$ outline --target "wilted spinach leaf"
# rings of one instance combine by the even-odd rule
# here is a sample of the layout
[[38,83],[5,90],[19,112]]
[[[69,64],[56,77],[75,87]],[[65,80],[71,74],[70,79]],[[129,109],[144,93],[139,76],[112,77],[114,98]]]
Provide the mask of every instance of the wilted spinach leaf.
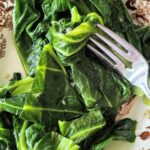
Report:
[[105,126],[105,121],[98,107],[94,109],[90,109],[88,113],[86,113],[81,117],[72,121],[66,122],[68,121],[59,121],[59,125],[60,131],[63,136],[67,137],[72,140],[76,142],[77,143],[79,143],[85,139],[89,137],[101,129]]
[[34,23],[40,18],[40,13],[36,10],[35,5],[35,1],[33,0],[29,0],[25,1],[21,0],[17,0],[15,1],[14,16],[13,22],[15,34],[15,39],[17,47],[17,50],[23,65],[26,72],[28,73],[29,71],[29,69],[27,61],[29,56],[32,51],[30,50],[33,44],[33,42],[30,37],[29,35],[29,31]]
[[46,135],[41,138],[39,142],[35,144],[34,150],[48,149],[49,150],[79,150],[80,148],[79,146],[75,144],[72,140],[66,138],[55,132],[50,132],[52,133],[47,133]]
[[118,107],[124,103],[128,100],[131,94],[131,87],[129,83],[125,80],[121,78],[116,74],[111,71],[108,70],[99,64],[93,61],[89,58],[86,56],[78,55],[76,61],[73,59],[71,66],[71,68],[73,80],[79,92],[82,96],[85,103],[87,107],[92,107],[96,105],[98,105],[101,107]]
[[[69,82],[68,81],[67,77],[56,61],[51,55],[51,54],[55,55],[53,51],[51,46],[49,44],[48,48],[45,48],[42,54],[40,63],[38,67],[37,68],[37,72],[32,86],[31,91],[25,102],[22,113],[21,112],[20,117],[27,120],[36,122],[45,123],[50,126],[52,125],[56,125],[57,121],[66,119],[64,120],[72,119],[79,116],[83,114],[82,109],[83,109],[79,99],[78,98],[76,93]],[[30,115],[27,114],[32,114]]]
[[[136,121],[134,121],[128,118],[121,120],[117,122],[112,126],[110,128],[110,126],[106,128],[103,129],[106,130],[99,133],[100,134],[102,135],[101,138],[99,138],[97,142],[100,141],[99,144],[97,144],[93,146],[92,146],[91,150],[103,150],[104,147],[113,140],[121,140],[131,142],[131,143],[135,141],[136,136],[134,130],[135,132],[136,125]],[[103,132],[108,132],[108,134],[107,134]],[[103,136],[104,134],[104,138]]]
[[120,140],[127,141],[131,143],[134,142],[135,138],[136,138],[135,131],[136,125],[136,121],[134,121],[128,118],[126,118],[124,119],[110,124],[107,122],[104,128],[92,136],[86,139],[81,145],[81,149],[92,150],[103,150],[107,144],[108,144],[113,140]]
[[24,87],[28,85],[26,81],[25,79],[14,83],[11,87],[18,87],[15,89],[10,87],[11,88],[7,87],[5,88],[11,92],[13,97],[9,98],[1,98],[0,101],[0,106],[3,111],[6,111],[14,114],[19,115],[20,118],[33,122],[37,122],[42,123],[49,125],[49,127],[51,127],[57,124],[58,120],[68,120],[81,116],[83,113],[83,107],[75,91],[69,82],[65,71],[62,67],[56,55],[53,51],[52,47],[48,44],[43,51],[41,57],[41,59],[39,65],[36,70],[37,70],[36,77],[35,75],[34,82],[30,77],[27,81],[29,80],[29,86],[32,82],[31,86],[29,91],[28,89],[20,91],[19,89],[16,96],[16,90],[18,88]]
[[30,126],[26,129],[25,134],[26,138],[26,142],[28,146],[28,149],[31,150],[33,149],[35,145],[46,133],[45,127],[39,124],[34,124]]
[[14,117],[13,119],[14,133],[15,138],[16,142],[17,149],[20,150],[28,150],[28,149],[26,141],[25,132],[29,125],[29,122],[25,121],[22,120],[17,118],[18,117]]
[[5,149],[10,150],[15,150],[16,148],[14,141],[13,133],[11,128],[9,127],[11,126],[7,124],[10,123],[11,123],[7,115],[5,114],[0,113],[0,149],[3,150],[7,150]]

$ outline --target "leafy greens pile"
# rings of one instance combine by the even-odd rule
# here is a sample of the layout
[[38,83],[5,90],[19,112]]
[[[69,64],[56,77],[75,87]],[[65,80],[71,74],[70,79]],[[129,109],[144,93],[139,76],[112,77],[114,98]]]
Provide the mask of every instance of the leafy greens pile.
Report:
[[129,82],[104,66],[86,47],[89,36],[99,31],[94,24],[98,23],[103,24],[116,32],[127,40],[140,50],[149,61],[150,55],[147,54],[150,35],[150,31],[148,27],[144,27],[140,28],[135,26],[128,15],[124,6],[121,0],[30,0],[15,0],[14,18],[13,19],[16,47],[26,73],[26,77],[22,79],[19,73],[14,73],[14,76],[8,84],[0,88],[0,150],[40,150],[44,149],[51,150],[103,150],[108,143],[113,140],[122,140],[130,142],[134,142],[135,138],[135,134],[136,122],[128,118],[117,121],[115,119],[119,110],[121,105],[127,102],[132,95],[132,87]]

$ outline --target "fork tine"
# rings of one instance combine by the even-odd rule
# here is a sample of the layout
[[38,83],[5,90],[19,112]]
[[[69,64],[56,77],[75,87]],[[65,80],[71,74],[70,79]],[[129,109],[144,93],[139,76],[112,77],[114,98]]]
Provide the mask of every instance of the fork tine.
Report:
[[92,38],[90,38],[90,41],[93,43],[99,48],[109,57],[114,61],[116,66],[118,66],[122,67],[120,66],[124,67],[124,65],[122,61],[116,56],[108,49],[102,44],[99,44],[101,43]]
[[95,55],[99,57],[103,60],[107,62],[109,65],[114,66],[114,63],[107,57],[98,51],[96,48],[89,44],[87,44],[87,46]]
[[[97,26],[112,38],[122,46],[126,49],[125,50],[129,51],[128,52],[128,55],[132,56],[134,59],[138,59],[139,55],[140,56],[142,55],[138,52],[139,51],[135,49],[137,48],[135,48],[129,43],[122,38],[118,35],[109,29],[99,24]],[[137,55],[134,55],[134,54],[135,50]]]
[[128,57],[127,53],[117,46],[112,42],[103,36],[98,33],[96,33],[97,38],[98,37],[109,46],[112,48],[114,49],[112,50],[114,50],[123,57],[126,58],[128,58],[129,61],[130,57]]

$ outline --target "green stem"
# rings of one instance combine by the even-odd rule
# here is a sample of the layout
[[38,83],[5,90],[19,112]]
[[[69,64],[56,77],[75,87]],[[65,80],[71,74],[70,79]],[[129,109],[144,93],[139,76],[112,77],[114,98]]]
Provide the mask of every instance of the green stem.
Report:
[[28,122],[26,121],[24,121],[20,134],[20,142],[21,150],[28,150],[28,148],[26,142],[25,131],[28,126]]

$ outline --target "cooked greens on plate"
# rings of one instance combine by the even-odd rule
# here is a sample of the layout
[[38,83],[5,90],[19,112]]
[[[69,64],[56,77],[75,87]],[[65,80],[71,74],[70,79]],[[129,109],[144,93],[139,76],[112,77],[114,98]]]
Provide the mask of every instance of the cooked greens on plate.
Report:
[[89,51],[86,46],[88,40],[90,36],[99,31],[95,25],[99,23],[108,27],[124,38],[137,48],[149,61],[150,57],[148,50],[150,43],[150,31],[149,27],[139,27],[134,25],[126,10],[124,5],[121,0],[25,0],[15,0],[14,14],[13,18],[14,32],[14,37],[17,51],[23,66],[26,73],[26,77],[22,78],[19,73],[14,73],[14,75],[7,85],[0,87],[0,150],[84,150],[104,150],[105,146],[113,140],[121,140],[130,142],[134,142],[136,137],[135,132],[137,122],[129,118],[119,120],[115,119],[122,105],[127,102],[134,94],[138,95],[140,91],[136,90],[128,81],[110,69],[97,59],[98,58]]

